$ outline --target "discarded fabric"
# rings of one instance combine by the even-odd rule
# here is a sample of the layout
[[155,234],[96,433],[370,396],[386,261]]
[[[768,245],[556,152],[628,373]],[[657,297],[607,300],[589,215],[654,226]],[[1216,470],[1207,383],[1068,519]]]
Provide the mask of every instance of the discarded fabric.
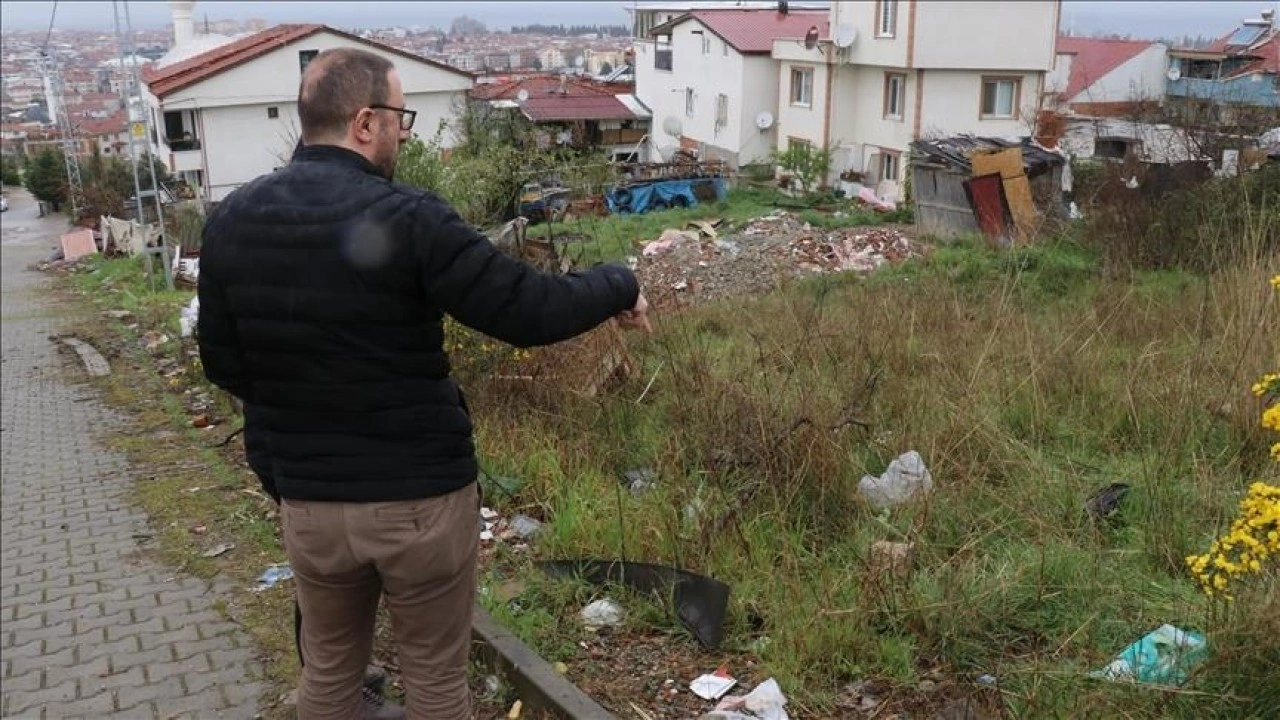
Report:
[[785,708],[787,701],[775,679],[770,678],[759,685],[744,697],[730,696],[725,698],[716,706],[715,710],[702,716],[706,720],[790,720]]
[[612,600],[605,598],[593,602],[584,607],[580,614],[584,624],[589,630],[598,630],[605,627],[612,627],[622,623],[624,615],[624,610]]
[[192,336],[197,325],[199,313],[199,297],[196,296],[182,309],[180,317],[180,323],[181,337],[187,338]]
[[1207,652],[1207,642],[1201,634],[1187,631],[1165,624],[1126,648],[1109,664],[1101,670],[1090,673],[1091,677],[1113,680],[1125,680],[1163,685],[1179,686],[1185,684],[1192,667],[1205,659]]
[[258,584],[249,589],[254,592],[260,592],[271,588],[282,582],[293,578],[293,572],[289,564],[283,563],[269,566],[262,574],[259,578]]
[[884,473],[878,477],[867,475],[862,478],[858,485],[860,493],[878,510],[892,507],[906,501],[919,494],[928,494],[934,489],[931,474],[917,451],[908,451],[892,461]]

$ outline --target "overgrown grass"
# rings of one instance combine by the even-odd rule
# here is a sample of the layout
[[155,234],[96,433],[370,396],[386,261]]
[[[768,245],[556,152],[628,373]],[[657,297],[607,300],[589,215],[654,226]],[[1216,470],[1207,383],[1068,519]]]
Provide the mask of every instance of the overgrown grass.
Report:
[[[725,302],[658,319],[657,334],[633,348],[642,370],[612,396],[594,400],[554,391],[477,397],[481,446],[491,471],[524,479],[519,497],[499,504],[543,516],[549,526],[536,548],[538,557],[620,557],[676,565],[715,576],[733,586],[729,649],[759,654],[762,675],[775,675],[806,717],[828,717],[844,683],[874,677],[908,685],[937,668],[964,683],[983,673],[996,675],[1006,707],[1018,717],[1263,717],[1280,703],[1279,601],[1274,576],[1239,597],[1228,611],[1207,604],[1184,569],[1183,557],[1202,548],[1233,514],[1238,495],[1250,480],[1275,475],[1248,387],[1280,354],[1280,309],[1266,279],[1280,268],[1275,255],[1203,276],[1172,270],[1107,278],[1096,255],[1072,242],[1058,240],[1001,254],[973,242],[942,247],[928,258],[871,277],[833,276],[796,284],[768,298]],[[1164,623],[1207,631],[1214,655],[1183,692],[1105,683],[1086,677],[1136,638]],[[923,454],[938,487],[933,497],[877,515],[858,497],[857,481],[911,448]],[[534,589],[530,602],[487,601],[529,640],[553,656],[566,646],[564,620],[582,606],[582,596]],[[878,576],[867,567],[869,547],[877,539],[915,542],[915,571],[905,582]],[[1089,521],[1083,506],[1090,492],[1113,481],[1133,486],[1114,524]],[[654,491],[618,499],[619,473],[639,465],[656,468],[661,479]],[[639,623],[678,633],[666,616],[647,614]]]

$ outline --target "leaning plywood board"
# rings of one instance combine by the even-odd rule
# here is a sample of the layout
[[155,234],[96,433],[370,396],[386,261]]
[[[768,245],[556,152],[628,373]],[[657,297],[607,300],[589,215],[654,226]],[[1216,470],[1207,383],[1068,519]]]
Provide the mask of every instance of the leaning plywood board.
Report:
[[970,157],[974,176],[978,176],[999,173],[1003,179],[1006,199],[1013,217],[1019,242],[1028,242],[1039,224],[1039,215],[1033,200],[1029,181],[1025,175],[1021,148],[1015,147],[994,151],[977,151]]

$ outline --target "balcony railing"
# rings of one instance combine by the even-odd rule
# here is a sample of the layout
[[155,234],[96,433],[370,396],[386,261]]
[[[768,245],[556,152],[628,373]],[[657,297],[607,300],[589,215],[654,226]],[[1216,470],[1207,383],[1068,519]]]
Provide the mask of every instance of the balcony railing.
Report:
[[167,139],[167,144],[172,152],[176,152],[198,150],[202,147],[199,139],[193,138],[183,138],[181,139]]
[[659,48],[655,50],[654,63],[655,69],[669,71],[673,70],[673,51],[669,48]]
[[600,131],[600,137],[599,144],[606,145],[629,145],[637,143],[644,138],[646,131],[642,129],[610,129]]
[[1215,79],[1189,78],[1185,77],[1166,82],[1166,94],[1171,97],[1191,98],[1219,103],[1274,107],[1280,106],[1280,85],[1273,81],[1259,80],[1247,76],[1223,80]]

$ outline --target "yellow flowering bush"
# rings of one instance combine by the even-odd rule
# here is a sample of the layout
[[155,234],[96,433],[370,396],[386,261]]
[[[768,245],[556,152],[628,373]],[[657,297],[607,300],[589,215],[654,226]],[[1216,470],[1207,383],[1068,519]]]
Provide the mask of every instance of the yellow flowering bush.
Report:
[[1232,580],[1245,575],[1261,573],[1266,566],[1280,557],[1280,487],[1262,482],[1254,482],[1247,495],[1240,503],[1240,513],[1227,534],[1213,542],[1207,554],[1187,557],[1187,564],[1206,593],[1211,596],[1226,591]]
[[[1262,573],[1266,567],[1280,559],[1280,486],[1259,481],[1252,484],[1239,506],[1239,515],[1226,535],[1214,541],[1206,554],[1188,556],[1185,562],[1207,595],[1221,594],[1226,600],[1232,597],[1225,592],[1234,579],[1247,575]],[[1266,373],[1250,388],[1254,394],[1268,404],[1261,415],[1262,428],[1280,433],[1280,373]],[[1271,458],[1280,463],[1280,441],[1270,447]],[[1280,292],[1280,274],[1270,279],[1272,287]]]

